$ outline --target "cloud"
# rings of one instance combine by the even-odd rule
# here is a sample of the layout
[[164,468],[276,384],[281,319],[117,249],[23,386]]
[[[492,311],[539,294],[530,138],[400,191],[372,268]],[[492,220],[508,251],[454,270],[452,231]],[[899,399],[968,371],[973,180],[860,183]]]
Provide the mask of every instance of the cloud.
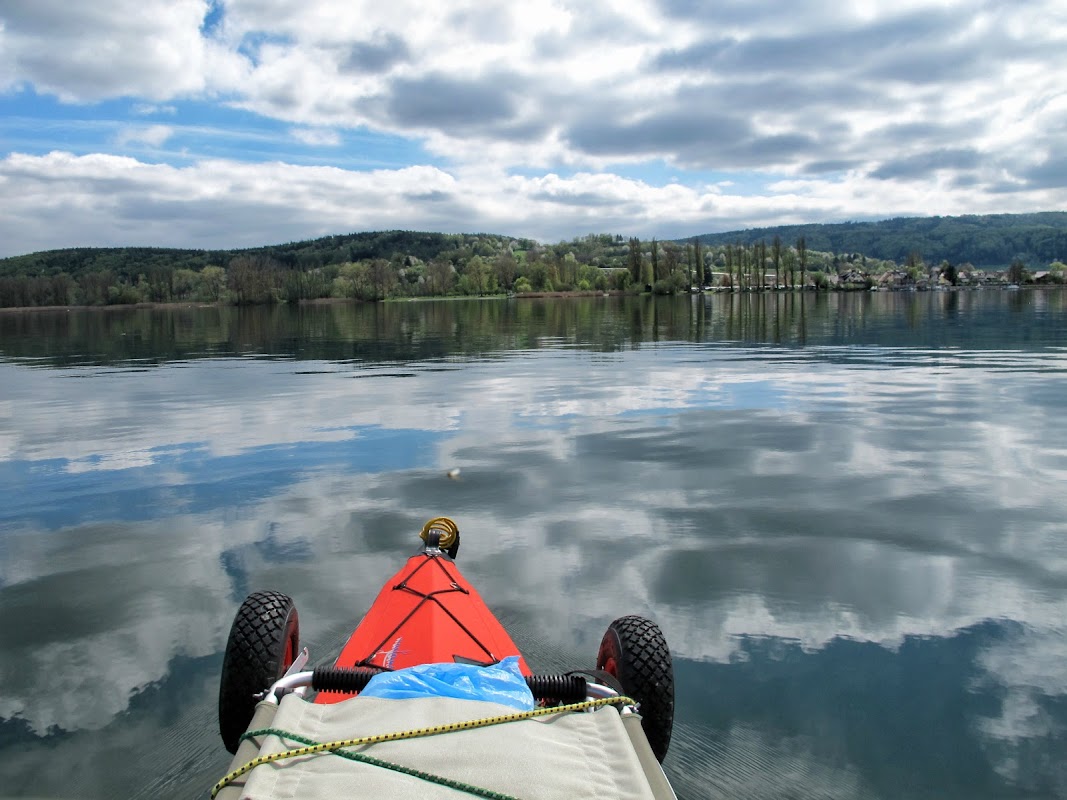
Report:
[[1029,185],[1044,188],[1053,188],[1062,189],[1067,187],[1067,156],[1061,155],[1050,155],[1039,163],[1033,165],[1023,173],[1023,177],[1027,179]]
[[171,126],[163,125],[152,125],[148,126],[127,127],[119,131],[116,137],[117,144],[122,148],[131,144],[140,144],[159,148],[173,135],[174,130]]
[[7,4],[0,12],[14,77],[7,85],[30,84],[40,93],[51,93],[68,102],[90,102],[112,97],[132,96],[155,102],[206,91],[209,80],[230,82],[241,69],[242,59],[201,36],[200,25],[207,9],[204,0],[111,0],[107,2],[71,5],[57,0],[43,0],[39,2]]
[[160,105],[145,103],[138,103],[131,109],[134,114],[145,116],[158,115],[165,115],[174,116],[177,112],[177,107],[173,105]]
[[453,78],[438,74],[432,74],[416,80],[405,79],[396,81],[390,88],[386,106],[390,120],[402,126],[416,128],[445,128],[457,132],[467,127],[476,129],[488,123],[494,123],[511,118],[516,109],[507,80],[496,76],[475,80]]
[[334,147],[339,146],[342,142],[341,136],[335,131],[322,129],[302,128],[295,128],[291,130],[292,136],[301,142],[310,146],[319,146]]
[[[1067,683],[1062,666],[1067,655],[1067,636],[1062,628],[1038,629],[1020,626],[1010,635],[990,644],[979,653],[977,660],[978,674],[973,689],[980,691],[994,690],[999,700],[999,714],[979,719],[978,730],[982,746],[993,767],[1000,776],[1017,784],[1026,785],[1048,767],[1034,767],[1035,754],[1040,760],[1041,747],[1046,742],[1064,738],[1065,731],[1062,714],[1056,713],[1067,698]],[[1059,795],[1067,788],[1067,772],[1061,768],[1049,770]]]
[[[0,224],[8,246],[39,248],[73,246],[91,241],[113,244],[159,244],[175,246],[195,240],[206,246],[251,246],[268,241],[286,241],[347,230],[408,227],[413,215],[404,194],[437,190],[451,195],[456,179],[431,167],[359,172],[326,167],[302,167],[277,163],[253,165],[230,161],[206,161],[184,168],[139,162],[128,158],[53,153],[42,157],[12,156],[0,163],[0,180],[7,189],[25,191],[19,211],[13,199],[0,203],[14,215]],[[456,198],[450,207],[450,224],[463,217],[466,201]],[[423,213],[422,224],[437,227],[442,221],[432,213]],[[174,219],[183,219],[183,230],[173,230]],[[18,236],[19,226],[29,226]],[[62,231],[63,223],[75,225]],[[62,196],[66,189],[76,194]]]
[[392,67],[407,60],[410,56],[410,50],[401,36],[395,33],[389,33],[384,35],[380,41],[358,42],[350,47],[346,56],[341,63],[341,69],[347,72],[366,72],[375,73],[386,72]]
[[[241,115],[241,128],[261,136],[287,131],[302,145],[334,148],[331,158],[395,164],[397,149],[420,156],[410,167],[444,173],[462,193],[431,186],[421,194],[451,200],[412,207],[406,220],[373,206],[354,214],[321,200],[322,220],[337,224],[496,228],[500,224],[519,234],[561,238],[620,225],[625,234],[681,235],[751,224],[934,213],[1029,210],[1067,205],[1059,153],[1067,147],[1065,96],[1058,76],[1067,70],[1066,27],[1052,0],[1005,5],[991,0],[912,0],[895,4],[800,2],[784,14],[779,3],[589,2],[475,3],[459,0],[430,7],[407,0],[386,4],[310,0],[298,10],[276,0],[232,0],[223,6],[199,0],[103,0],[69,9],[57,0],[44,0],[0,11],[0,72],[9,91],[53,96],[70,105],[125,99],[135,115],[176,112],[174,130],[211,126],[215,120],[186,124],[183,115],[220,107]],[[627,166],[655,164],[688,189],[670,215],[652,206],[668,177],[626,184],[627,204],[605,202],[605,178]],[[168,203],[149,190],[145,212],[192,214],[190,232],[229,203],[240,220],[248,199],[227,199],[217,186]],[[212,142],[182,137],[183,151],[156,155],[191,168],[176,179],[205,171]],[[298,173],[331,197],[337,184],[360,183],[352,175]],[[573,184],[551,195],[508,179],[515,173]],[[746,196],[716,193],[705,186],[746,173]],[[258,147],[229,149],[249,160],[287,160]],[[70,148],[107,159],[106,147],[96,142]],[[163,140],[121,136],[107,144],[162,144]],[[254,166],[264,178],[290,169],[268,162]],[[145,172],[101,160],[119,171],[119,181]],[[266,205],[282,206],[293,193],[283,188]],[[291,223],[286,232],[335,229]],[[95,224],[117,205],[104,197]],[[399,172],[379,174],[390,185],[405,182]],[[121,232],[104,227],[100,235],[115,241]]]
[[[875,206],[887,216],[921,213],[955,214],[1003,211],[999,198],[987,196],[974,186],[953,186],[950,172],[935,182],[923,184],[858,177],[811,177],[779,180],[742,193],[721,185],[655,184],[603,172],[509,176],[490,170],[414,166],[400,169],[355,170],[274,162],[253,164],[227,160],[203,160],[179,167],[108,155],[77,156],[57,151],[43,156],[11,155],[0,161],[0,256],[64,247],[128,245],[221,248],[255,246],[359,230],[424,229],[457,232],[481,230],[554,241],[593,231],[664,237],[691,236],[694,230],[724,230],[783,222],[827,221],[857,216],[855,210]],[[1012,203],[1016,211],[1052,208],[1062,188],[1015,187]],[[769,140],[752,146],[776,147],[781,143]]]
[[948,169],[969,170],[979,167],[982,161],[980,154],[973,150],[963,149],[924,152],[914,156],[904,158],[894,163],[884,164],[870,174],[876,178],[913,178],[928,175],[935,171]]

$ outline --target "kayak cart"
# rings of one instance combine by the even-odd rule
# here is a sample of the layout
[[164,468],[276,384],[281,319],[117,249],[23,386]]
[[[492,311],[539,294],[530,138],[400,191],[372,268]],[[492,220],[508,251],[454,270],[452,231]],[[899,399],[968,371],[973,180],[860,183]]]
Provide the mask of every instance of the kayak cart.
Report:
[[674,707],[672,655],[657,624],[639,616],[624,616],[608,625],[592,667],[559,674],[533,674],[512,639],[456,565],[460,532],[452,520],[442,517],[428,521],[421,532],[422,546],[384,586],[332,665],[308,669],[309,652],[300,646],[298,614],[293,599],[277,591],[257,591],[244,600],[234,620],[224,656],[219,697],[219,726],[224,745],[234,756],[228,772],[211,790],[213,800],[281,798],[457,798],[463,795],[490,798],[614,798],[664,800],[676,797],[660,766],[670,744]]

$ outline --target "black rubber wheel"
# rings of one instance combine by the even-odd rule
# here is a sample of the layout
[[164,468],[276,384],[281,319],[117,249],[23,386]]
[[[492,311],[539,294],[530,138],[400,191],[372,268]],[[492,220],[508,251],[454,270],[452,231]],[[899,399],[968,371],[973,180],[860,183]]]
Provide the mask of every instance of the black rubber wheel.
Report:
[[238,610],[231,628],[223,662],[219,696],[219,723],[221,736],[228,751],[234,753],[253,716],[257,701],[254,695],[264,690],[285,673],[299,652],[299,620],[294,601],[283,593],[272,591],[258,591],[249,595]]
[[674,683],[672,657],[661,630],[654,622],[639,616],[627,616],[612,621],[605,633],[597,655],[596,668],[616,677],[626,694],[637,701],[642,719],[642,727],[653,752],[661,763],[665,758],[672,734],[674,711]]

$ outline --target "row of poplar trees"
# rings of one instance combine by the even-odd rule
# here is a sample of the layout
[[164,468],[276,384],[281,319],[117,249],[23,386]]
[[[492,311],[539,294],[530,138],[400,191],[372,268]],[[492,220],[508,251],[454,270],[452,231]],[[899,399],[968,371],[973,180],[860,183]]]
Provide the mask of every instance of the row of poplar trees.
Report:
[[668,242],[661,245],[653,238],[647,258],[639,238],[630,238],[627,264],[633,283],[651,287],[655,292],[695,286],[703,288],[715,285],[751,290],[762,290],[784,286],[790,288],[807,285],[808,253],[805,238],[800,236],[793,248],[784,246],[779,236],[775,236],[769,248],[765,240],[749,245],[727,245],[714,251],[706,251],[697,236],[684,245],[684,258],[677,243]]

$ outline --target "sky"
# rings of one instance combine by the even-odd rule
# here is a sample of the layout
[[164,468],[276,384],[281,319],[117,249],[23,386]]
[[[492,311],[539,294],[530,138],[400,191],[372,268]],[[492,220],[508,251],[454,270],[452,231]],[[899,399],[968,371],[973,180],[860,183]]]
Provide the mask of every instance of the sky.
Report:
[[637,0],[465,0],[366,2],[359,0],[0,0],[0,257],[60,247],[146,245],[201,248],[256,246],[366,230],[396,229],[496,233],[553,242],[593,233],[669,238],[765,225],[879,219],[897,216],[1058,210],[1067,207],[1067,12],[1062,0]]

